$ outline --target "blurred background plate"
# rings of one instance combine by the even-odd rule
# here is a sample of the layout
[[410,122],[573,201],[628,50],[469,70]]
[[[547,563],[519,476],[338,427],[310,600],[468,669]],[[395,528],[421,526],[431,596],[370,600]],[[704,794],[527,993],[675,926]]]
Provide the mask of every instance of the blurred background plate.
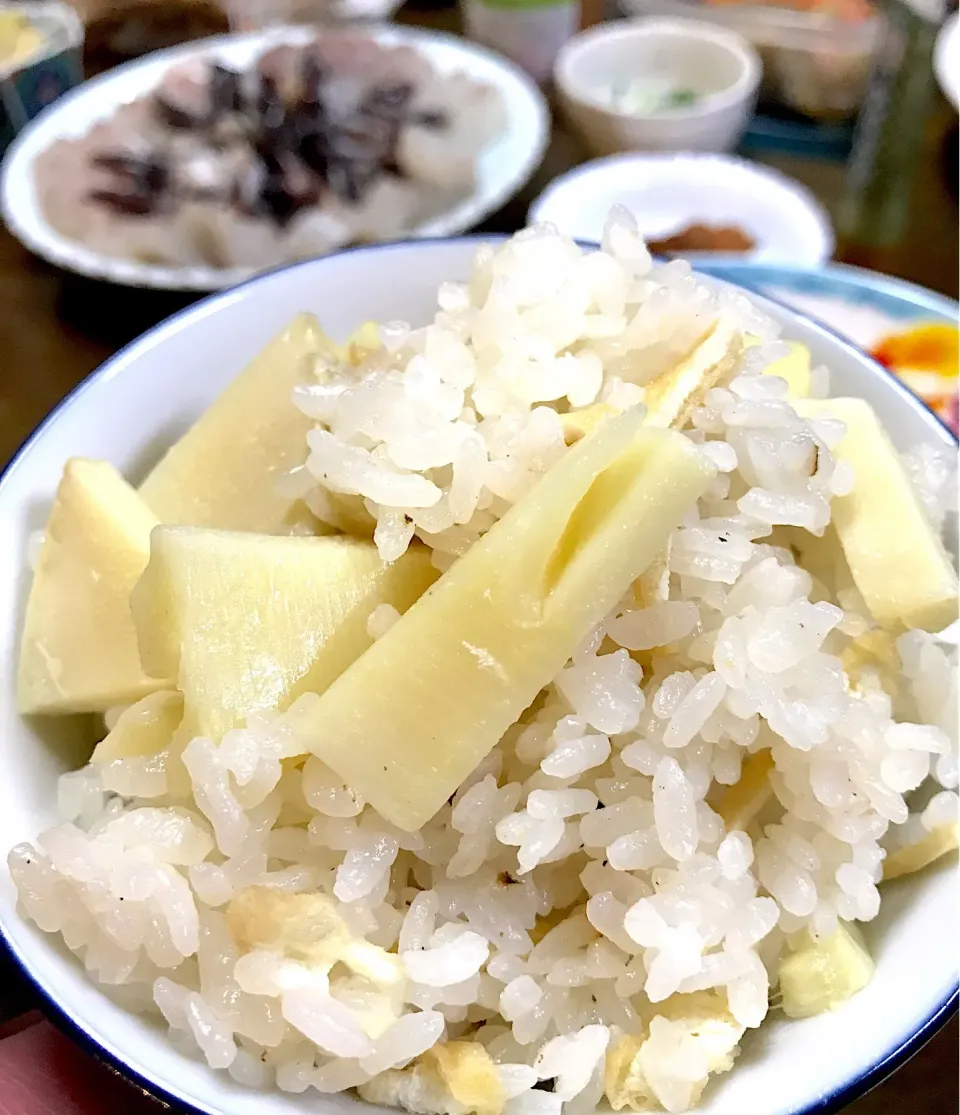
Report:
[[831,264],[815,270],[762,265],[735,258],[721,257],[699,257],[696,268],[779,301],[815,318],[869,353],[906,383],[956,435],[958,431],[958,352],[960,337],[957,326],[960,307],[957,302],[909,282],[853,267]]
[[[199,58],[214,58],[232,68],[247,69],[262,52],[280,43],[299,44],[311,40],[319,31],[310,27],[278,27],[242,35],[226,35],[155,53],[122,66],[84,84],[47,109],[17,137],[0,169],[0,212],[10,231],[31,251],[66,270],[123,285],[164,290],[207,291],[230,286],[249,277],[255,268],[171,267],[106,256],[61,235],[49,224],[39,206],[32,167],[38,155],[59,138],[83,135],[95,121],[110,116],[116,108],[154,89],[171,66]],[[475,189],[469,196],[403,235],[416,238],[454,235],[479,224],[520,190],[540,163],[549,137],[549,112],[542,94],[530,78],[510,63],[483,48],[444,33],[387,25],[369,27],[361,33],[386,46],[405,45],[417,50],[441,73],[462,73],[498,89],[507,117],[503,132],[478,158]]]
[[403,4],[405,0],[221,0],[232,31],[245,32],[273,26],[322,23],[327,25],[357,21],[378,21],[389,20]]
[[954,13],[944,25],[938,36],[934,57],[934,68],[940,86],[944,94],[955,108],[960,109],[960,14]]
[[[771,168],[728,156],[690,153],[686,154],[631,154],[614,156],[586,163],[557,178],[533,203],[528,214],[531,223],[549,221],[569,236],[588,241],[599,241],[611,205],[622,204],[634,214],[646,239],[656,241],[696,224],[738,229],[754,242],[748,254],[759,262],[815,267],[833,254],[834,238],[827,211],[804,186]],[[697,267],[704,257],[697,253]]]

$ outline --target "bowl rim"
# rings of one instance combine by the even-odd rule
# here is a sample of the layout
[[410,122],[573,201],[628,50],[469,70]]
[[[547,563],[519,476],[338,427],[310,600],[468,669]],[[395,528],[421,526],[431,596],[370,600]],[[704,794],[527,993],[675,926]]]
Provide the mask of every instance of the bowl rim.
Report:
[[[578,33],[561,48],[554,63],[553,78],[556,86],[565,97],[603,113],[613,119],[663,123],[681,120],[695,120],[738,104],[752,97],[759,87],[763,69],[759,55],[747,39],[736,31],[700,20],[685,18],[640,17],[623,21],[603,23]],[[611,107],[598,90],[571,77],[571,69],[580,58],[617,40],[656,39],[694,39],[721,49],[738,62],[741,71],[732,84],[701,97],[691,105],[652,113],[637,113]]]
[[[77,384],[26,437],[0,471],[0,493],[34,444],[40,440],[61,414],[89,389],[110,378],[140,348],[162,343],[165,334],[184,328],[216,311],[218,303],[234,301],[237,293],[282,272],[311,267],[345,254],[372,253],[449,244],[451,240],[480,245],[505,242],[510,235],[495,233],[405,240],[351,247],[330,255],[284,264],[260,273],[228,289],[217,291],[170,315],[123,346]],[[119,1052],[106,1048],[61,1006],[54,988],[34,974],[24,956],[0,924],[0,949],[17,967],[40,998],[49,1018],[86,1052],[161,1105],[193,1115],[226,1115],[224,1111],[193,1102],[171,1091],[128,1065]],[[837,1088],[794,1110],[790,1115],[833,1115],[882,1082],[910,1058],[957,1012],[960,1001],[960,978],[955,976],[941,999],[933,1004],[920,1023],[903,1034],[876,1060]],[[822,323],[790,307],[783,307],[812,330],[861,359],[891,381],[906,405],[936,418],[895,374]],[[751,299],[781,306],[776,300],[752,291],[745,291]],[[740,289],[727,281],[708,276],[712,281]],[[581,247],[596,248],[596,242],[580,241]]]

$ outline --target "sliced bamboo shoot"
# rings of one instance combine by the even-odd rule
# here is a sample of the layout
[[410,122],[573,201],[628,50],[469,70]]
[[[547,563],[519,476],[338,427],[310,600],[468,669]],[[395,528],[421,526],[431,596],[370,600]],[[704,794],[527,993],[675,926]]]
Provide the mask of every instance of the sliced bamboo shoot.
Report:
[[335,357],[339,350],[325,337],[313,315],[301,314],[262,350],[163,457],[143,483],[139,493],[163,523],[277,534],[298,531],[307,517],[295,500],[278,492],[278,480],[285,472],[303,463],[307,456],[306,435],[313,423],[294,406],[290,395],[293,387],[307,380],[319,355]]
[[731,374],[742,347],[741,333],[732,325],[720,319],[690,354],[673,368],[645,386],[643,402],[647,408],[646,425],[659,427],[681,429],[689,422],[694,410],[703,404],[707,392]]
[[834,451],[837,460],[848,462],[854,468],[854,484],[849,494],[833,499],[832,520],[854,581],[877,623],[887,629],[921,628],[939,632],[958,618],[958,577],[936,530],[928,519],[895,448],[868,403],[859,398],[836,398],[827,400],[795,400],[796,410],[806,418],[831,417],[844,421],[848,431]]
[[710,482],[713,471],[690,441],[675,432],[644,427],[636,410],[608,421],[573,447],[479,542],[460,558],[422,599],[328,689],[314,709],[313,751],[388,819],[403,829],[415,830],[430,818],[565,663],[575,648],[608,612],[664,546],[668,536]]
[[833,1009],[863,988],[872,978],[875,965],[857,928],[841,921],[829,937],[815,942],[805,930],[789,943],[791,952],[782,959],[779,974],[783,1013],[792,1018],[805,1018]]
[[302,692],[320,692],[372,643],[366,622],[375,607],[387,603],[403,613],[438,576],[424,547],[412,547],[399,561],[385,565],[372,542],[339,537],[308,538],[258,535],[184,527],[159,527],[153,532],[150,563],[130,599],[146,669],[179,678],[190,733],[219,737],[254,713],[282,710]]
[[956,824],[946,824],[933,829],[917,842],[897,849],[889,853],[883,863],[883,880],[887,881],[922,870],[939,859],[957,850],[960,827]]
[[[787,398],[791,400],[808,397],[811,393],[812,385],[811,355],[809,349],[799,342],[787,340],[782,342],[790,349],[788,355],[775,360],[763,368],[763,374],[779,377],[787,383]],[[744,336],[744,348],[751,348],[761,343],[760,338],[749,334]]]
[[723,789],[713,807],[722,818],[727,832],[746,830],[773,795],[773,788],[769,777],[775,766],[770,749],[763,749],[747,756],[743,761],[740,776],[737,782]]
[[141,666],[129,603],[130,592],[148,562],[151,530],[158,521],[132,488],[108,462],[75,458],[67,461],[46,527],[27,606],[18,669],[18,705],[21,713],[48,714],[101,711],[134,701],[171,683],[147,676]]

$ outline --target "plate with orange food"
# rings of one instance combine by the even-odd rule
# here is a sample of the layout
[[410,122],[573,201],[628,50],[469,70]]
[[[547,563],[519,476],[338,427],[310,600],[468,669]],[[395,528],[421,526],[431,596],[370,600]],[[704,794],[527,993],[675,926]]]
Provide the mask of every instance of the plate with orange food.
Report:
[[832,264],[813,269],[766,265],[743,260],[698,258],[697,268],[773,298],[817,320],[861,348],[911,388],[956,436],[958,432],[958,358],[960,339],[958,303],[942,295],[903,280],[854,267]]

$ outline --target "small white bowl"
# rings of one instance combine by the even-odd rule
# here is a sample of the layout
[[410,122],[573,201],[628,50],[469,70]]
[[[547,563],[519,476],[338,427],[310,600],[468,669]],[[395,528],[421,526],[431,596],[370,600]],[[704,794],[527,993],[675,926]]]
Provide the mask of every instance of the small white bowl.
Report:
[[[9,464],[0,482],[0,616],[0,736],[3,740],[3,776],[0,780],[0,849],[3,853],[57,820],[56,776],[83,763],[86,755],[63,736],[75,720],[26,720],[16,713],[15,660],[29,578],[26,557],[31,532],[42,526],[66,457],[80,455],[108,459],[136,480],[182,427],[204,409],[259,348],[299,310],[314,311],[327,332],[341,339],[365,320],[406,320],[423,325],[435,311],[438,284],[467,278],[476,249],[498,237],[412,242],[363,248],[279,269],[200,302],[166,321],[113,357],[60,404]],[[797,1022],[776,1016],[748,1036],[733,1071],[712,1083],[699,1115],[822,1115],[840,1110],[904,1062],[954,1011],[957,997],[955,859],[886,886],[880,914],[863,928],[877,967],[872,982],[836,1010]],[[181,1110],[220,1115],[395,1115],[350,1096],[253,1091],[178,1050],[155,1020],[131,1015],[101,991],[60,944],[22,916],[8,871],[0,863],[0,937],[46,999],[46,1006],[87,1048]],[[815,363],[829,365],[834,392],[866,397],[901,450],[922,442],[942,448],[954,445],[951,435],[902,383],[851,345],[783,306],[750,295],[792,337],[810,346]]]
[[[560,51],[554,69],[554,79],[564,114],[592,152],[599,155],[632,150],[681,150],[726,151],[734,148],[744,132],[754,109],[762,72],[761,60],[747,41],[736,33],[699,21],[646,19],[602,25],[576,36]],[[641,116],[612,107],[609,96],[614,85],[648,77],[693,90],[700,97],[693,105]]]
[[[705,154],[650,155],[628,154],[590,161],[557,178],[533,203],[528,214],[529,223],[552,222],[561,232],[580,240],[599,242],[610,207],[620,203],[633,213],[646,240],[661,239],[695,223],[717,226],[737,226],[754,240],[755,248],[739,257],[761,262],[814,267],[831,258],[835,243],[830,218],[815,197],[800,183],[767,167],[728,156]],[[692,258],[704,253],[683,252]]]

